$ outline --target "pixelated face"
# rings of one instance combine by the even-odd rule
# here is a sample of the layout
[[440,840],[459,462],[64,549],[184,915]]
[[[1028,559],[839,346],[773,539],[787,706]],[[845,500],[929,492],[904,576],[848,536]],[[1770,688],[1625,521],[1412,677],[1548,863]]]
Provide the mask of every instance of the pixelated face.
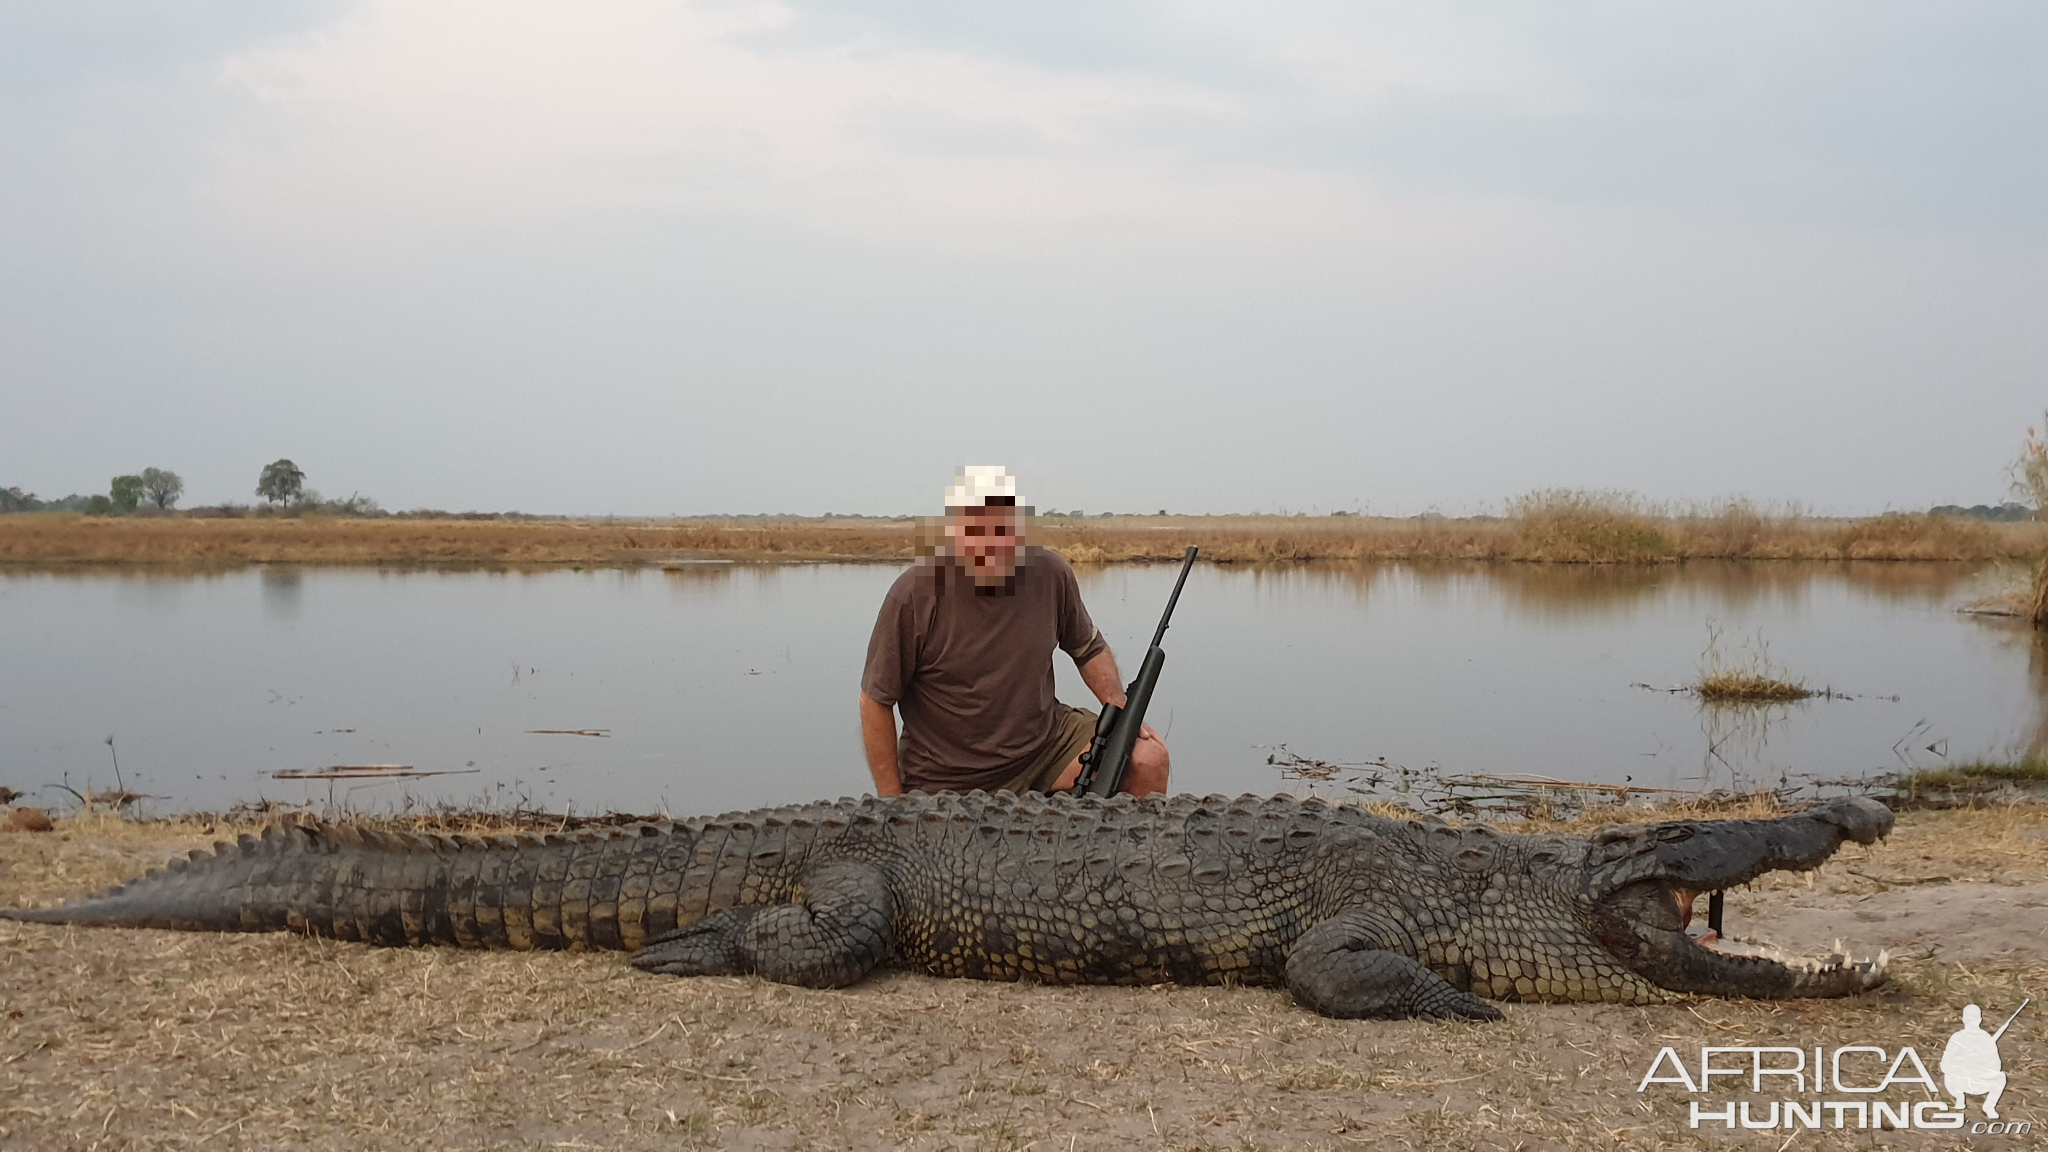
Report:
[[1017,507],[998,504],[949,509],[947,527],[948,544],[955,558],[971,572],[978,583],[994,583],[1008,580],[1015,573],[1025,520]]

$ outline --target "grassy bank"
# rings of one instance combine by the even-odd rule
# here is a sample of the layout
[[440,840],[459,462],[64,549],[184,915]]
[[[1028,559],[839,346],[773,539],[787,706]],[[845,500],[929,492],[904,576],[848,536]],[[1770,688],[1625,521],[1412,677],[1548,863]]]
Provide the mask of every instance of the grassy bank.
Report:
[[[844,991],[815,991],[734,978],[679,980],[638,974],[616,953],[531,954],[373,948],[279,935],[203,935],[0,924],[9,977],[0,984],[0,1146],[32,1148],[699,1148],[1022,1149],[1688,1148],[1731,1147],[1751,1135],[1688,1126],[1685,1092],[1636,1089],[1661,1044],[1695,1055],[1702,1044],[1915,1046],[1932,1063],[1966,1002],[2002,1017],[2048,977],[2026,908],[2048,893],[2048,809],[1905,813],[1885,844],[1850,848],[1812,877],[1776,873],[1728,896],[1729,923],[1807,949],[1845,933],[1856,952],[1893,946],[1895,982],[1875,994],[1839,1001],[1748,1002],[1700,999],[1659,1006],[1507,1004],[1507,1021],[1491,1025],[1325,1020],[1298,1009],[1283,990],[1234,988],[1052,988],[883,974]],[[60,822],[57,833],[0,835],[0,903],[42,902],[97,887],[242,828],[184,821],[137,823],[100,817]],[[2038,1069],[2048,1057],[2048,1032],[2029,1010],[2000,1042],[2008,1068]],[[2035,1075],[2015,1076],[2001,1108],[2038,1122],[2044,1096]],[[1813,1137],[1881,1147],[1908,1134],[1827,1131]],[[1918,937],[1937,903],[1961,909],[1946,934]],[[1784,1132],[1754,1134],[1747,1146],[1777,1148]]]
[[[1895,514],[1849,521],[1765,515],[1742,503],[1677,515],[1648,512],[1623,499],[1554,492],[1517,501],[1508,517],[1452,520],[1327,516],[1158,516],[1073,519],[1045,516],[1032,538],[1078,563],[1174,560],[1192,543],[1212,561],[1232,563],[1314,560],[1462,560],[1643,564],[1695,559],[1798,560],[1978,560],[2032,557],[2048,544],[2048,528],[2038,524],[1997,524],[1938,516]],[[139,565],[226,567],[265,563],[400,565],[505,565],[619,567],[720,559],[740,561],[906,560],[917,554],[918,533],[910,520],[849,519],[616,521],[612,520],[520,520],[99,518],[64,514],[0,515],[0,566]]]
[[1935,768],[1917,769],[1901,773],[1894,779],[1891,789],[1893,805],[1930,806],[1988,804],[2025,799],[2038,799],[2048,794],[2048,762],[2030,758],[2010,761],[1971,761]]

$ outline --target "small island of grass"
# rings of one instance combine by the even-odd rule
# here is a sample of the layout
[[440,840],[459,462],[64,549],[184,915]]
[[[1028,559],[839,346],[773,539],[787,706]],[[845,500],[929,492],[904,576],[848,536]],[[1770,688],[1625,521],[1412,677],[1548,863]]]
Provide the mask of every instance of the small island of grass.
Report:
[[1702,655],[1699,679],[1691,686],[1693,693],[1703,702],[1715,704],[1771,704],[1803,700],[1819,694],[1771,659],[1768,644],[1760,633],[1741,642],[1736,652],[1730,654],[1722,646],[1722,629],[1710,622],[1708,646]]
[[1772,703],[1804,700],[1817,694],[1802,682],[1756,672],[1719,671],[1703,676],[1693,689],[1701,700],[1714,703]]

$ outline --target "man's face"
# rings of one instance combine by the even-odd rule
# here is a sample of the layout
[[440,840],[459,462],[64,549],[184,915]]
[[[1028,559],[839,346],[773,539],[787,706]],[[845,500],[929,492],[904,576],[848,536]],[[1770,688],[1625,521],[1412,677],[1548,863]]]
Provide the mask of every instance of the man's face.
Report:
[[954,554],[972,573],[978,583],[994,583],[1006,580],[1014,573],[1020,521],[1014,506],[955,508],[949,517],[948,536]]

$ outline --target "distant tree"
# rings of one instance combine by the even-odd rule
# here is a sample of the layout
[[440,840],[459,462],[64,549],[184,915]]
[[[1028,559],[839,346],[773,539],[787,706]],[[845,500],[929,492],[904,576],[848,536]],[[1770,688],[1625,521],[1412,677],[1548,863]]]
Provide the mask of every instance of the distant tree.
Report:
[[305,474],[290,459],[280,459],[264,467],[260,476],[256,494],[273,503],[288,506],[303,493]]
[[109,496],[101,494],[95,494],[87,498],[84,510],[88,515],[103,516],[111,515],[115,509]]
[[178,500],[183,490],[183,480],[174,472],[147,467],[140,475],[142,491],[159,510],[166,510]]
[[128,513],[136,510],[144,493],[144,482],[142,476],[132,475],[121,475],[113,478],[110,486],[109,499],[114,509],[119,512]]
[[41,503],[33,493],[28,493],[17,487],[0,489],[0,513],[32,511],[40,507]]

